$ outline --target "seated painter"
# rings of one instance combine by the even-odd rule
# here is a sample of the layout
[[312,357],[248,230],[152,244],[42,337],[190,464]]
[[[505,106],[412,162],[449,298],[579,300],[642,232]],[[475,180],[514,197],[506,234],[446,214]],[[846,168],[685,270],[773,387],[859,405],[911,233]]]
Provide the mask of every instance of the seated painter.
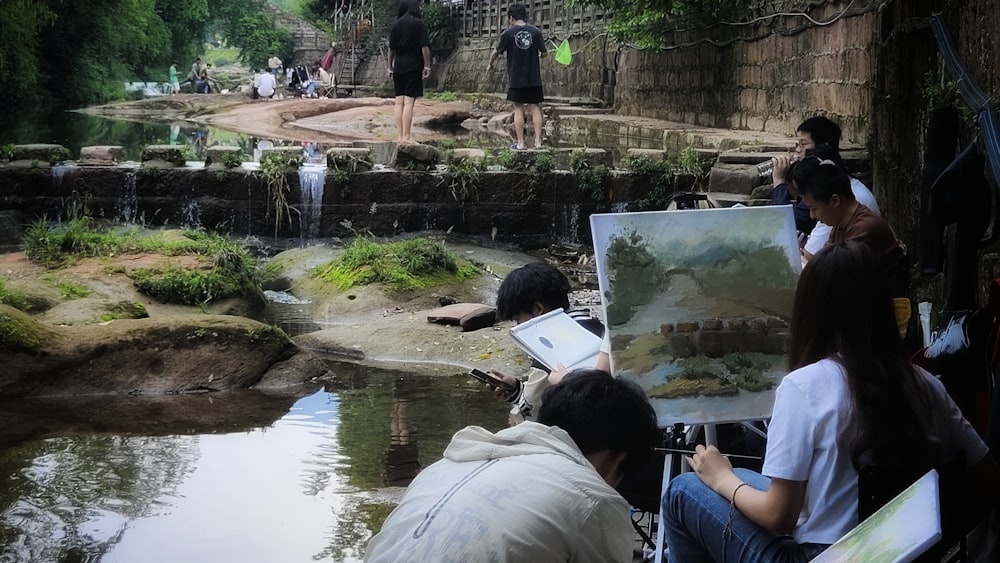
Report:
[[919,475],[954,458],[961,451],[967,464],[968,514],[982,514],[982,509],[1000,505],[1000,469],[981,438],[964,418],[938,379],[910,363],[895,325],[890,287],[869,246],[852,241],[827,245],[805,266],[797,285],[790,329],[789,372],[776,390],[762,473],[733,468],[715,447],[698,446],[688,461],[693,470],[672,479],[663,500],[667,546],[671,563],[714,561],[808,561],[858,525],[858,467],[869,464],[905,469]]
[[[512,320],[518,324],[560,308],[590,332],[603,337],[605,332],[603,323],[598,319],[591,317],[589,309],[571,309],[569,303],[570,282],[562,272],[548,263],[536,262],[514,269],[504,279],[497,294],[497,316],[499,320]],[[518,389],[512,394],[490,387],[499,398],[515,404],[511,413],[517,420],[531,420],[542,402],[542,392],[550,385],[559,381],[566,373],[561,369],[551,372],[545,366],[534,360],[528,371],[517,378],[496,370],[490,371]],[[606,371],[610,371],[610,363],[607,353],[603,353],[594,367]]]
[[631,381],[615,378],[600,370],[585,369],[572,371],[564,381],[547,389],[535,422],[525,422],[494,433],[473,425],[456,432],[442,459],[426,468],[413,480],[402,499],[367,546],[365,562],[410,561],[429,563],[449,561],[487,561],[631,563],[635,538],[627,503],[613,488],[625,475],[646,464],[658,437],[655,414],[642,389]]

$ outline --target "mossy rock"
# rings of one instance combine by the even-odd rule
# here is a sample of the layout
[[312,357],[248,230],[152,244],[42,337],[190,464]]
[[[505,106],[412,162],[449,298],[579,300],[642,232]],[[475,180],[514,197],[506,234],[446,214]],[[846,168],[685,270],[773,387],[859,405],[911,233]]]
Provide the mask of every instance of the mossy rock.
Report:
[[326,153],[327,166],[329,170],[351,173],[370,171],[373,167],[373,159],[371,150],[363,148],[349,148],[337,147],[329,149]]
[[45,336],[45,332],[31,317],[24,313],[6,305],[0,305],[0,350],[15,352],[31,351],[38,348]]
[[67,160],[71,157],[67,148],[57,144],[29,144],[14,146],[10,157],[10,161],[29,161],[36,162],[41,165],[46,164],[53,165]]
[[428,145],[416,144],[402,144],[397,147],[394,167],[399,170],[434,170],[440,159],[440,153],[437,148]]
[[149,145],[143,149],[141,157],[144,167],[149,163],[165,163],[177,166],[184,166],[185,160],[183,151],[184,147],[180,145]]

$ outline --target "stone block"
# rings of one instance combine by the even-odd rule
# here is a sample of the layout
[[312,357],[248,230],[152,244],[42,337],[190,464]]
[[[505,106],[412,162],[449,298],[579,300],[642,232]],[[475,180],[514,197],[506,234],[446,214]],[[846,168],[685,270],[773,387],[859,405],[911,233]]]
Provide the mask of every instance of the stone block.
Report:
[[365,148],[353,148],[332,148],[326,151],[326,160],[328,169],[352,173],[370,171],[373,167],[372,150]]
[[112,166],[123,160],[124,154],[124,150],[122,146],[88,146],[80,148],[80,156],[77,163],[80,166]]
[[637,159],[648,159],[653,162],[657,162],[665,160],[667,157],[666,151],[658,149],[638,148],[629,148],[626,152],[626,156]]
[[393,167],[399,170],[433,170],[436,166],[440,158],[440,154],[438,149],[429,145],[417,144],[401,144],[396,147],[396,157]]
[[476,163],[480,163],[484,162],[486,155],[484,150],[475,148],[458,148],[453,151],[451,155],[451,162],[454,164],[470,161]]
[[185,146],[179,145],[149,145],[143,149],[141,159],[144,166],[154,166],[160,168],[176,166],[182,166],[186,163],[182,152]]
[[269,160],[279,158],[287,159],[292,167],[297,168],[304,162],[305,158],[301,147],[289,146],[280,146],[261,149],[260,157],[260,161],[263,166]]
[[708,192],[720,192],[749,195],[761,182],[755,167],[751,166],[724,164],[716,164],[709,173]]
[[397,143],[389,141],[354,141],[351,145],[355,148],[362,148],[370,150],[373,163],[385,166],[393,166],[396,160]]
[[[206,148],[206,165],[213,168],[218,168],[225,167],[226,160],[226,156],[230,154],[234,154],[242,157],[242,149],[238,146],[229,146],[215,145]],[[228,157],[231,159],[234,157]]]
[[11,162],[22,161],[28,161],[42,165],[54,165],[69,159],[69,151],[61,145],[55,144],[27,144],[25,145],[15,145],[12,150],[10,157]]

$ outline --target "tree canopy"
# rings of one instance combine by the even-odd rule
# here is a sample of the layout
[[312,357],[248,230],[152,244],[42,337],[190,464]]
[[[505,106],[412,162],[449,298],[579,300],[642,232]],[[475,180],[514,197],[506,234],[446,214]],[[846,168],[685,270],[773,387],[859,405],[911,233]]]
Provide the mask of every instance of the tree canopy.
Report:
[[270,50],[290,57],[292,49],[290,33],[275,26],[262,1],[231,0],[66,0],[4,0],[0,5],[0,88],[11,105],[22,106],[57,99],[68,105],[84,105],[124,96],[123,83],[130,80],[166,81],[169,64],[177,61],[183,68],[202,52],[211,32],[218,32],[233,46],[241,48],[241,59],[251,65],[262,63]]

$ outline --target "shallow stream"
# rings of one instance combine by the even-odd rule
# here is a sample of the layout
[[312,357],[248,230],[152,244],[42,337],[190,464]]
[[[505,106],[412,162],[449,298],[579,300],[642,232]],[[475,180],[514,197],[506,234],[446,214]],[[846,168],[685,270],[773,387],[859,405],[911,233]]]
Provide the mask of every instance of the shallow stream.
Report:
[[0,467],[5,485],[0,491],[0,562],[58,562],[338,562],[360,561],[366,541],[386,516],[390,506],[417,471],[438,459],[454,431],[471,423],[497,430],[507,425],[507,408],[464,375],[431,378],[331,362],[332,380],[321,386],[281,393],[249,391],[167,397],[93,397],[73,399],[15,401],[0,405],[4,427],[0,434]]

